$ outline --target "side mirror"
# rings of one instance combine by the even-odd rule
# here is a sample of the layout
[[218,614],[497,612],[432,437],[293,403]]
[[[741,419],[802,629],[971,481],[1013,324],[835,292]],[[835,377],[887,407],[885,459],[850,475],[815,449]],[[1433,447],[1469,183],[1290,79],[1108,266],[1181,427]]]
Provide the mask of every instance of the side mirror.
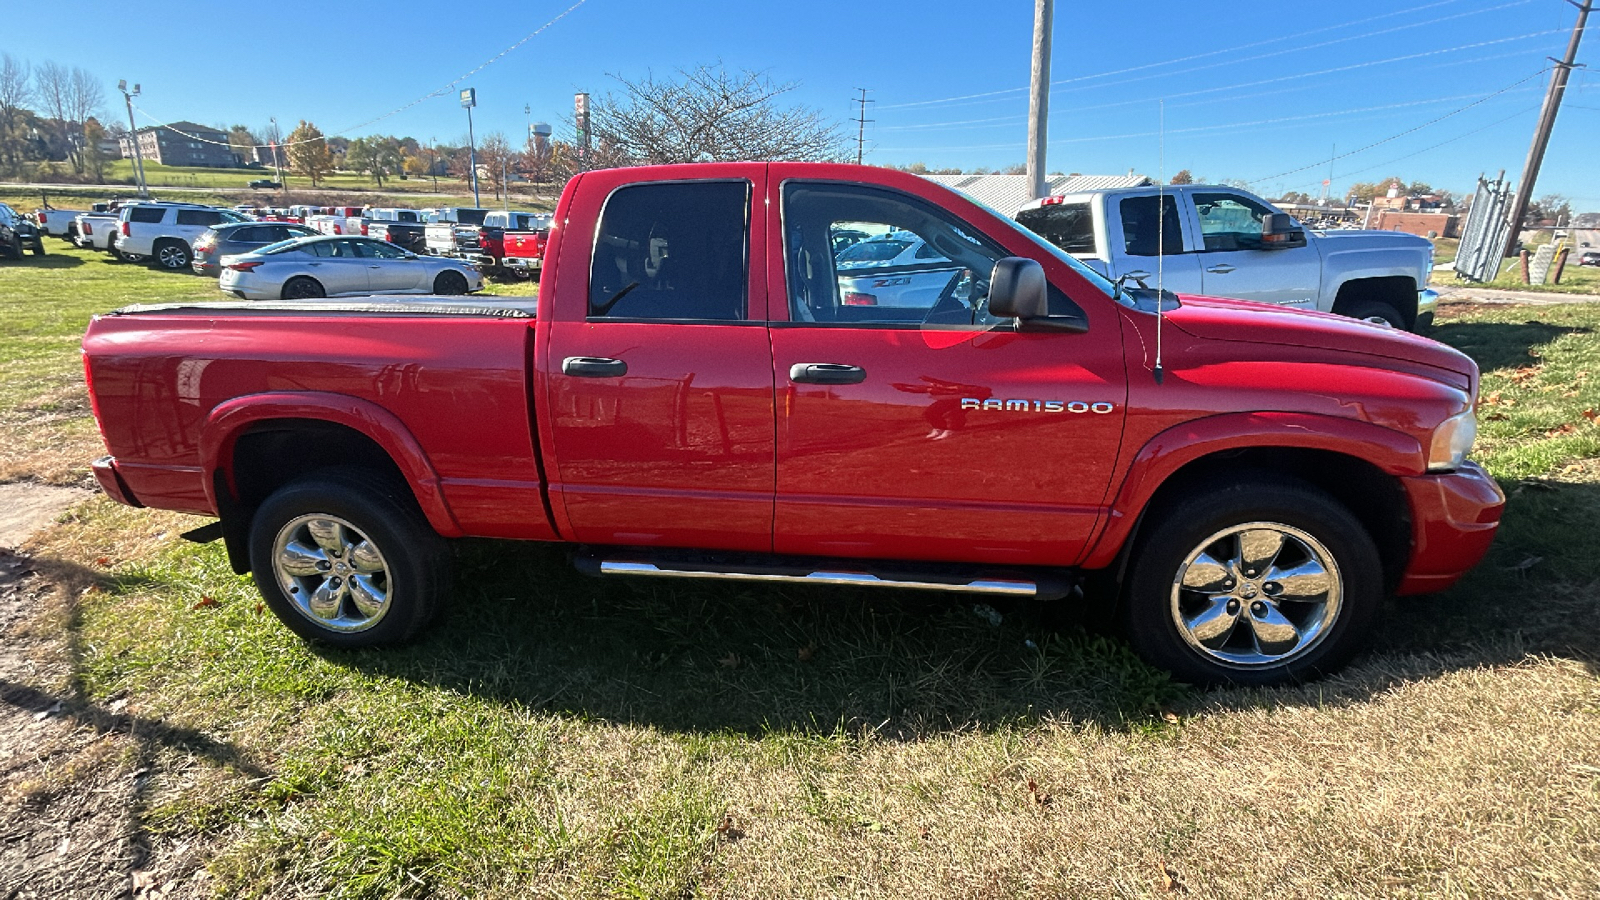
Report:
[[1296,224],[1290,215],[1283,213],[1273,213],[1265,216],[1262,221],[1262,240],[1261,249],[1286,249],[1306,246],[1307,241],[1304,230]]
[[408,260],[414,260],[418,258],[417,254],[415,252],[407,251],[404,254],[404,258]]
[[1049,287],[1042,267],[1036,260],[1020,257],[1006,257],[997,261],[991,277],[988,304],[989,311],[993,316],[1017,318],[1019,330],[1057,330],[1081,333],[1087,330],[1087,322],[1080,316],[1050,316],[1049,311]]

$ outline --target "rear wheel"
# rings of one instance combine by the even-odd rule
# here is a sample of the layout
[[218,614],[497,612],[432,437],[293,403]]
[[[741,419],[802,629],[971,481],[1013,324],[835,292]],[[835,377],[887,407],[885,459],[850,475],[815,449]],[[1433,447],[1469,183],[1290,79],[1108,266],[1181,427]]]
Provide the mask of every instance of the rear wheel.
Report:
[[326,297],[325,288],[318,282],[310,277],[300,276],[291,279],[284,285],[281,295],[284,300],[313,299]]
[[1170,505],[1136,546],[1120,616],[1131,643],[1146,660],[1192,683],[1275,684],[1319,676],[1341,666],[1364,642],[1383,597],[1383,576],[1377,548],[1359,521],[1332,497],[1300,481],[1260,479],[1236,482],[1194,492]]
[[12,258],[19,260],[23,259],[24,253],[22,241],[20,235],[13,234],[7,248],[7,255]]
[[248,546],[254,579],[267,605],[287,627],[303,638],[343,647],[361,647],[400,642],[413,636],[432,619],[449,582],[449,548],[428,524],[403,484],[362,469],[335,467],[291,483],[269,496],[253,516]]
[[467,293],[468,285],[466,277],[459,272],[451,271],[440,272],[434,281],[434,293],[441,295],[463,295]]
[[135,264],[145,262],[146,256],[118,250],[120,251],[115,251],[113,255],[115,259],[119,259],[124,262]]
[[191,261],[191,255],[188,245],[180,241],[168,239],[157,242],[153,249],[153,256],[155,264],[163,269],[174,271],[188,269]]

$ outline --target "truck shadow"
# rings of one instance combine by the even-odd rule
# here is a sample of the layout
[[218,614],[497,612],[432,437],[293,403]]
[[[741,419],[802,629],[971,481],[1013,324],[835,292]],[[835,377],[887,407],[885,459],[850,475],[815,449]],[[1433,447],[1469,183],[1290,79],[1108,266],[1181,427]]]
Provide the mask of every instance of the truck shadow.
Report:
[[1600,537],[1584,526],[1600,517],[1600,486],[1530,481],[1507,486],[1513,498],[1502,533],[1488,559],[1459,585],[1438,596],[1392,600],[1383,611],[1372,648],[1342,672],[1312,684],[1274,689],[1200,691],[1178,684],[1136,658],[1123,640],[1059,622],[1036,606],[911,593],[589,579],[574,572],[556,549],[483,542],[463,546],[454,607],[434,633],[409,648],[376,652],[318,651],[339,664],[565,715],[628,722],[676,731],[872,733],[887,739],[914,740],[927,734],[1051,719],[1093,723],[1113,730],[1158,727],[1163,713],[1204,708],[1316,705],[1362,702],[1403,682],[1438,678],[1452,671],[1517,663],[1534,656],[1569,658],[1600,673]]
[[21,260],[9,258],[0,259],[0,267],[11,268],[52,269],[66,269],[75,268],[84,264],[84,260],[76,256],[70,256],[57,253],[48,253],[42,257],[28,252]]
[[[1592,329],[1582,326],[1565,326],[1532,319],[1519,323],[1473,321],[1469,322],[1447,322],[1436,326],[1427,336],[1450,345],[1472,357],[1484,372],[1505,368],[1516,368],[1537,363],[1531,351],[1568,334],[1590,334]],[[1519,307],[1518,312],[1525,314],[1533,310]]]

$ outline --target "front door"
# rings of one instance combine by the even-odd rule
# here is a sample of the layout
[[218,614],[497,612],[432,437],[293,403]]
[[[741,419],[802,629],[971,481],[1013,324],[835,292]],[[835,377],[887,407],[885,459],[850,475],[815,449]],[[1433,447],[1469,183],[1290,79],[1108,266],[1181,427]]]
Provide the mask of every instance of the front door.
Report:
[[362,258],[353,242],[348,239],[312,242],[305,247],[316,257],[307,264],[311,274],[321,283],[327,295],[366,293],[369,289],[368,261]]
[[[788,297],[788,310],[776,309],[771,329],[778,408],[775,548],[784,553],[1066,566],[1077,560],[1101,513],[1122,428],[1126,398],[1119,320],[1108,297],[1080,305],[1055,288],[1052,305],[1079,308],[1091,321],[1088,333],[1018,332],[1014,320],[992,318],[987,311],[988,280],[996,260],[1013,253],[933,204],[904,193],[848,183],[794,180],[779,186],[781,167],[774,165],[774,213],[781,203],[783,255],[782,287],[771,295]],[[929,246],[938,258],[922,260],[927,272],[947,272],[938,292],[902,292],[893,303],[863,303],[862,266],[840,266],[829,237],[844,230],[863,232],[872,240],[911,242],[903,253]]]
[[1274,211],[1258,201],[1234,192],[1217,191],[1191,193],[1199,233],[1204,244],[1198,255],[1206,295],[1314,309],[1319,290],[1321,267],[1320,254],[1314,246],[1262,250],[1262,224],[1264,217]]
[[564,222],[561,277],[539,315],[554,314],[543,367],[553,448],[552,497],[578,541],[630,545],[698,547],[771,552],[773,483],[773,383],[767,330],[764,269],[749,254],[751,198],[764,188],[765,165],[727,166],[723,170],[747,176],[704,181],[628,183],[628,172],[587,174],[579,190],[595,192],[577,208],[602,210],[598,219]]
[[1199,294],[1203,292],[1203,282],[1198,256],[1192,252],[1195,248],[1185,246],[1180,210],[1174,195],[1141,194],[1119,198],[1111,194],[1106,201],[1108,253],[1112,262],[1110,277],[1126,276],[1132,285],[1143,285],[1153,290],[1159,287],[1177,294]]

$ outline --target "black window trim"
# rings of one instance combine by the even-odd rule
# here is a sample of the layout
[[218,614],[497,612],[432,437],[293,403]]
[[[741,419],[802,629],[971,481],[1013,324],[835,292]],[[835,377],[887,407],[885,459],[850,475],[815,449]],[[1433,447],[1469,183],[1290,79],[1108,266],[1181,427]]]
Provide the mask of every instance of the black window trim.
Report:
[[[659,323],[713,325],[767,325],[765,318],[755,318],[750,308],[751,238],[751,224],[754,211],[754,183],[750,178],[724,177],[720,178],[692,178],[630,182],[617,185],[608,193],[599,210],[590,244],[588,269],[585,287],[585,323],[623,323],[634,324]],[[598,242],[609,204],[618,193],[630,187],[675,184],[702,184],[706,183],[743,184],[745,188],[743,235],[743,284],[744,318],[734,320],[701,318],[651,318],[599,316],[593,315],[590,307],[593,275],[593,262],[598,251]]]

